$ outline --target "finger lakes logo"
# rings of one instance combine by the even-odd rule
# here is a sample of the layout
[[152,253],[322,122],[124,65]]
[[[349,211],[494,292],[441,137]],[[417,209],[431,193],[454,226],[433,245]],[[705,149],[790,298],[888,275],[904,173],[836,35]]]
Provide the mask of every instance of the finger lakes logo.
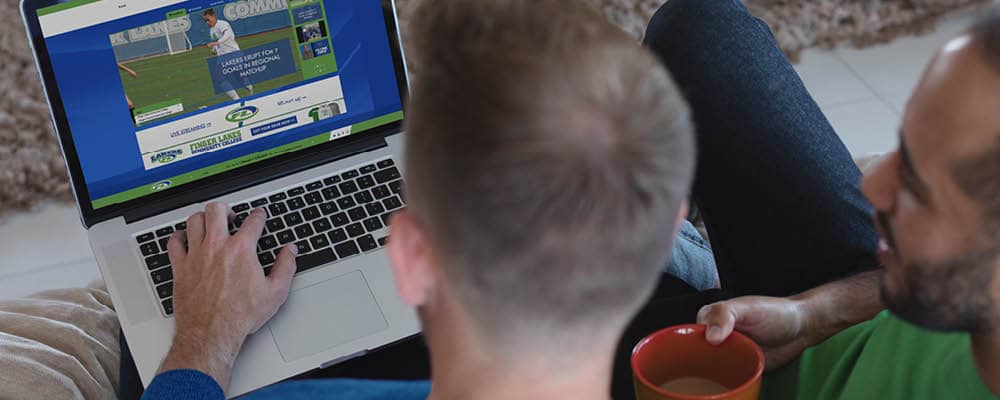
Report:
[[183,154],[183,149],[174,149],[156,153],[150,157],[151,163],[166,164],[170,163],[174,161]]
[[246,106],[234,110],[229,112],[225,118],[229,122],[236,123],[245,121],[250,119],[254,117],[259,111],[258,107],[252,106]]

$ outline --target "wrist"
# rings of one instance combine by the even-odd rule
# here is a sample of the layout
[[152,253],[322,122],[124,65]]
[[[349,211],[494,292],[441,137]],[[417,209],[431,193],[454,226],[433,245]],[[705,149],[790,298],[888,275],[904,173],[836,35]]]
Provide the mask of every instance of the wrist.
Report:
[[799,336],[805,343],[807,348],[819,344],[831,336],[837,331],[833,324],[829,319],[827,313],[828,306],[823,304],[823,300],[815,296],[811,296],[807,294],[796,296],[791,299],[795,302],[800,318],[800,332]]
[[215,329],[204,327],[178,327],[173,340],[172,346],[176,347],[180,346],[184,348],[195,350],[209,354],[237,354],[241,346],[247,335],[241,335],[234,329]]
[[241,336],[216,330],[178,327],[169,352],[164,360],[160,370],[161,373],[172,370],[188,369],[197,370],[211,376],[223,389],[227,387],[233,365],[245,339],[245,335]]

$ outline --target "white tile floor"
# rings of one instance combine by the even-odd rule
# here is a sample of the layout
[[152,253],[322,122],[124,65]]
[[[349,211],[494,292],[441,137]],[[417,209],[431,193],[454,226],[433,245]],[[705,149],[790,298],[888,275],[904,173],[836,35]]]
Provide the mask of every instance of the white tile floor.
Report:
[[[970,24],[973,17],[969,13],[948,18],[935,32],[919,37],[899,39],[891,44],[860,50],[846,48],[832,51],[820,50],[807,50],[797,68],[810,91],[854,156],[890,150],[897,144],[896,134],[901,112],[912,89],[933,52],[949,38]],[[9,217],[0,222],[0,299],[17,298],[43,289],[81,286],[99,277],[98,269],[75,210],[72,206],[52,204],[33,212]]]

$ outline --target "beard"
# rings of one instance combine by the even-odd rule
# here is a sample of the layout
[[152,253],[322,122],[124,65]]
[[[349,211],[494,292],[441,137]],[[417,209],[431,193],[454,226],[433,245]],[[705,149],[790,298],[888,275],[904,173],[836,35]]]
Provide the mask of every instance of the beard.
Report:
[[[884,272],[881,293],[887,308],[902,319],[926,329],[951,332],[984,333],[993,329],[995,315],[991,287],[997,271],[996,263],[1000,255],[1000,245],[992,244],[979,246],[949,260],[934,262],[908,261],[899,272],[903,273],[901,284],[894,291],[887,288],[888,271]],[[886,215],[880,214],[877,219],[885,234],[887,244],[900,256]]]

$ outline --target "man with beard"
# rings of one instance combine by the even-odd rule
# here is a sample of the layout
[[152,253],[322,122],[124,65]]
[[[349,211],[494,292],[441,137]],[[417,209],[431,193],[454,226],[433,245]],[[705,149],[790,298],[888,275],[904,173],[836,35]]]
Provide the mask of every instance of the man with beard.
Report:
[[[699,321],[710,326],[706,339],[719,344],[735,329],[751,336],[764,347],[770,374],[765,379],[763,398],[849,399],[866,398],[893,399],[995,398],[1000,392],[1000,281],[997,277],[1000,261],[1000,13],[998,9],[971,29],[947,43],[933,59],[908,104],[902,124],[899,150],[885,156],[865,177],[861,188],[876,209],[876,222],[881,238],[877,253],[884,268],[880,274],[864,274],[829,284],[790,298],[744,297],[707,306],[699,314]],[[879,299],[890,309],[868,321],[851,326],[859,317],[880,307]]]

